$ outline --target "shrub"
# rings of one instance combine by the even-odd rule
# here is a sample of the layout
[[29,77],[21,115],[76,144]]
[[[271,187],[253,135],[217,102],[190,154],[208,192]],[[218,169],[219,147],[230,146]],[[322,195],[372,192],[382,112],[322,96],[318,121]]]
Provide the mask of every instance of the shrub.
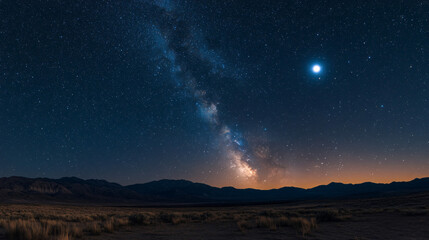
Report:
[[149,217],[143,214],[139,213],[140,214],[134,214],[129,216],[128,219],[129,223],[132,225],[148,225],[150,223],[149,218]]
[[105,221],[104,221],[102,225],[104,233],[105,232],[110,233],[114,232],[115,228],[114,221],[113,219],[109,219]]
[[339,221],[341,220],[339,214],[339,212],[335,210],[323,210],[325,211],[321,211],[317,212],[316,217],[317,221],[322,222]]
[[301,217],[294,217],[290,219],[290,220],[292,227],[302,234],[303,236],[309,233],[315,229],[317,228],[317,223],[315,218],[311,218],[309,219]]
[[251,229],[255,227],[250,221],[241,220],[237,222],[237,225],[240,230],[240,231],[244,232],[248,229]]
[[86,231],[92,235],[99,235],[101,234],[101,230],[100,226],[98,222],[91,222],[93,223],[89,223],[86,228]]
[[277,226],[275,220],[273,218],[265,217],[259,217],[256,221],[256,226],[259,228],[269,228],[271,230],[276,230],[277,228]]

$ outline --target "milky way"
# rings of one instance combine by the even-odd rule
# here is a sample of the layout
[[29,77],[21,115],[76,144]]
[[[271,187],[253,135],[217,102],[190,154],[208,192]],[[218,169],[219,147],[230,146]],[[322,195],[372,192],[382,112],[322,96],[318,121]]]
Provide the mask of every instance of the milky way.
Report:
[[[219,149],[223,152],[222,157],[225,161],[226,169],[223,171],[233,171],[237,182],[256,183],[270,181],[274,178],[277,180],[286,176],[286,169],[279,164],[269,164],[274,161],[269,150],[268,146],[260,145],[251,145],[247,139],[243,136],[238,127],[232,128],[226,124],[222,120],[219,116],[219,105],[223,105],[222,98],[217,101],[213,101],[210,96],[216,96],[216,92],[212,93],[207,90],[200,87],[200,80],[195,72],[199,65],[207,66],[207,71],[214,75],[215,78],[221,78],[226,75],[231,75],[230,77],[234,78],[234,70],[230,70],[227,64],[215,50],[208,49],[202,37],[198,38],[194,28],[183,21],[182,18],[170,1],[154,1],[153,6],[159,7],[158,11],[163,17],[147,26],[150,39],[147,39],[154,43],[154,61],[158,64],[162,64],[165,60],[168,62],[165,67],[169,69],[171,76],[172,83],[177,86],[178,91],[184,91],[184,94],[190,94],[195,102],[196,112],[210,127],[213,133]],[[162,54],[162,58],[158,57]]]

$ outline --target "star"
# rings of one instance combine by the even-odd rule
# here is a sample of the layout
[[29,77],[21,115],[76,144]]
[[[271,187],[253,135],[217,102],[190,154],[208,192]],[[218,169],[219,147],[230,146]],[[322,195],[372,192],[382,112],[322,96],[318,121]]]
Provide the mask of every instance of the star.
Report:
[[321,66],[317,64],[316,64],[312,66],[312,71],[315,73],[319,73],[321,70]]

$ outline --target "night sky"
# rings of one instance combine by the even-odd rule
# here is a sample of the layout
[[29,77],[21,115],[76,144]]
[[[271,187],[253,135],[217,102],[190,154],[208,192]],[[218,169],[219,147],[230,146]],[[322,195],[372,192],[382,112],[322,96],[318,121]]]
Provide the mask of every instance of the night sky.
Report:
[[310,187],[331,182],[388,182],[429,176],[429,4],[428,0],[358,1],[311,1],[189,0],[185,1],[151,0],[102,1],[96,0],[50,1],[30,0],[26,1],[0,0],[0,176],[20,176],[57,178],[67,176],[103,179],[124,184],[140,183],[161,179],[186,179],[218,186],[250,187],[263,189],[286,186]]

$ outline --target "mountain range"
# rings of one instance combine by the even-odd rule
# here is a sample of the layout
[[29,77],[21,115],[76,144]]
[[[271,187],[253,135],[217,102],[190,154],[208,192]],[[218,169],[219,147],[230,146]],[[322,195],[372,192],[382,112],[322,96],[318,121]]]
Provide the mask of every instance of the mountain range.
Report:
[[238,189],[231,187],[216,188],[205,184],[182,180],[160,180],[147,183],[124,186],[103,180],[85,180],[74,177],[68,177],[57,179],[13,177],[0,178],[0,202],[7,203],[33,202],[38,203],[45,202],[54,203],[79,203],[131,205],[175,204],[240,203],[278,202],[306,200],[357,198],[377,197],[429,191],[429,178],[418,178],[408,182],[394,182],[387,184],[373,183],[369,182],[358,184],[331,183],[327,185],[323,185],[308,189],[289,187],[269,190],[247,189]]

